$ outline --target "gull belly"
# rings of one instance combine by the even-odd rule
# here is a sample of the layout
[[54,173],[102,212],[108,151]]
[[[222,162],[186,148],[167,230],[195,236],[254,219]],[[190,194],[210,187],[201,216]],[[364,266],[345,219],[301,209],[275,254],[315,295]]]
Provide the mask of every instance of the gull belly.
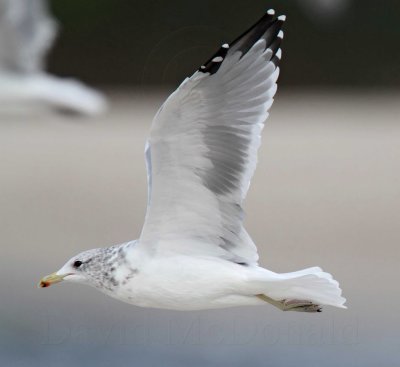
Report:
[[[248,280],[248,273],[251,269],[224,260],[208,257],[198,258],[186,256],[171,256],[152,259],[137,271],[136,275],[128,279],[122,275],[117,277],[118,285],[111,292],[103,289],[107,294],[117,299],[137,306],[155,308],[179,310],[193,310],[223,308],[236,306],[257,305],[264,304],[261,300],[255,296]],[[126,270],[121,273],[127,274]]]

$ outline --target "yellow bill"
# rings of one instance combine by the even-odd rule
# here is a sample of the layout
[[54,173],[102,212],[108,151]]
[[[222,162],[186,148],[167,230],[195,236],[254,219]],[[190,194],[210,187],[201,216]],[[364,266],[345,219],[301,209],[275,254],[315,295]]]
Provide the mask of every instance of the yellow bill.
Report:
[[51,274],[46,276],[41,279],[38,285],[40,288],[48,287],[53,284],[61,282],[64,278],[64,277],[68,275],[69,274],[61,275],[56,274],[58,273],[53,273]]

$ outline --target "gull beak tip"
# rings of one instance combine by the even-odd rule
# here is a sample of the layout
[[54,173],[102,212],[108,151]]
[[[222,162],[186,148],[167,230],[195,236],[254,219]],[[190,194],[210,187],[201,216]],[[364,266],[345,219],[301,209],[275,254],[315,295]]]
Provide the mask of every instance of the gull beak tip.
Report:
[[42,280],[37,284],[38,289],[39,288],[44,288],[49,286],[50,285]]

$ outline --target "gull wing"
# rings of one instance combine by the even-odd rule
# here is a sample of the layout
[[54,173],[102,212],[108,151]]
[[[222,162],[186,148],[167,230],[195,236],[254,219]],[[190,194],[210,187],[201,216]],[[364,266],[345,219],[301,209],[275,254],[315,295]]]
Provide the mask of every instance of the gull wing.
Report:
[[256,264],[258,259],[257,249],[243,226],[243,216],[242,203],[245,198],[256,166],[260,135],[277,89],[278,65],[281,55],[280,44],[283,37],[282,27],[285,16],[275,17],[273,10],[269,10],[259,21],[230,45],[225,44],[168,98],[155,116],[146,148],[149,190],[148,208],[144,225],[138,245],[158,254],[180,253],[195,256],[216,256],[243,264]]

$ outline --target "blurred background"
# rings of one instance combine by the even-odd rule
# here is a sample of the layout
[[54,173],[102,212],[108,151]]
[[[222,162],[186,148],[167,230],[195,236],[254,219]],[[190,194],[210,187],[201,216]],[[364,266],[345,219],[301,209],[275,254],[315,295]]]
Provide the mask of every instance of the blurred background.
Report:
[[74,1],[51,1],[52,10],[61,23],[61,36],[51,54],[49,68],[55,73],[65,75],[76,75],[89,82],[108,85],[141,86],[177,85],[185,75],[191,75],[222,43],[231,41],[257,20],[264,11],[271,7],[287,15],[288,21],[285,25],[285,37],[283,67],[284,71],[281,76],[281,89],[292,86],[329,88],[336,87],[397,87],[400,82],[400,50],[398,46],[400,35],[400,4],[394,0],[377,1],[335,0],[301,0],[277,1],[255,0],[244,3],[238,0],[203,1],[199,3],[182,0],[163,1],[159,0],[132,1],[87,0],[81,3]]
[[[108,113],[92,119],[39,110],[0,114],[0,366],[7,366],[206,366],[383,366],[400,366],[400,317],[400,300],[398,278],[400,231],[400,3],[393,0],[381,2],[368,0],[212,1],[121,1],[97,0],[75,1],[52,1],[48,4],[59,23],[60,33],[48,57],[47,69],[55,75],[78,78],[103,91],[110,100]],[[187,313],[142,309],[118,302],[84,286],[62,284],[40,291],[35,285],[42,276],[58,269],[69,258],[82,250],[125,242],[139,236],[146,207],[146,178],[143,150],[151,119],[163,101],[186,76],[190,76],[222,43],[231,41],[270,8],[287,15],[279,91],[264,131],[258,166],[246,204],[246,226],[259,248],[260,264],[281,273],[319,264],[341,283],[349,310],[326,308],[322,314],[282,313],[268,306]]]

